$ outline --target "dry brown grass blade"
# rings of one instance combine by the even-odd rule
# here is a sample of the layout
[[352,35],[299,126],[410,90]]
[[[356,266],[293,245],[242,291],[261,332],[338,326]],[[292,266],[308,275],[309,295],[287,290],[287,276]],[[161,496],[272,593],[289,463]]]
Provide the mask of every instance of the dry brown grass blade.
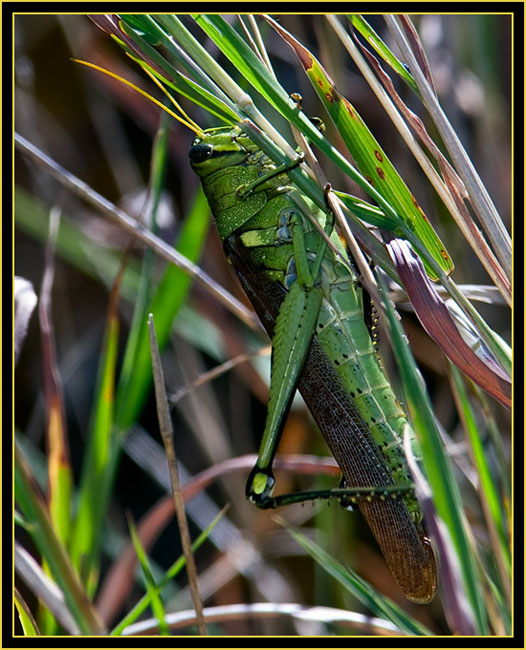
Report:
[[154,323],[152,314],[149,314],[148,324],[150,337],[150,346],[152,357],[152,365],[158,416],[160,430],[166,452],[173,494],[173,498],[181,539],[182,546],[186,561],[186,567],[192,599],[196,615],[196,624],[200,635],[205,636],[207,632],[203,615],[203,608],[198,588],[197,571],[191,547],[191,541],[177,465],[177,462],[173,440],[173,431],[168,403],[166,396],[163,372],[157,342]]

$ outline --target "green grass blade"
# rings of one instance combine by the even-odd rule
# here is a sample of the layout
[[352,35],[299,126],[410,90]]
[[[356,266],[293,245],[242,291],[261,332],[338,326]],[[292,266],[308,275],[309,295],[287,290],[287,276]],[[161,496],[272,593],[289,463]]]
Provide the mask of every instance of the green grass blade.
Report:
[[350,569],[343,566],[316,544],[299,532],[287,527],[288,532],[296,541],[303,548],[315,559],[317,563],[376,616],[387,619],[408,635],[419,636],[423,635],[430,636],[431,632],[407,614],[389,599],[379,593],[370,585]]
[[487,616],[480,581],[466,529],[467,525],[463,514],[460,494],[454,478],[450,462],[444,451],[429,398],[403,332],[387,296],[385,285],[381,277],[376,274],[384,297],[384,307],[388,318],[393,349],[401,374],[404,389],[405,403],[412,424],[418,436],[422,453],[422,459],[426,475],[432,490],[433,498],[437,512],[447,526],[450,536],[459,559],[464,586],[468,600],[472,609],[477,631],[481,634],[488,634]]
[[135,526],[132,520],[128,520],[131,538],[144,574],[148,596],[150,600],[152,611],[158,623],[159,631],[162,637],[169,635],[169,628],[166,622],[166,612],[161,597],[151,570],[148,558],[143,548]]
[[511,568],[511,558],[509,550],[510,539],[508,539],[507,528],[503,516],[505,509],[499,498],[497,487],[493,479],[478,430],[474,413],[469,401],[465,385],[461,375],[455,366],[450,363],[450,369],[456,392],[458,404],[458,411],[464,426],[465,431],[471,446],[474,462],[480,481],[480,495],[485,505],[485,511],[489,519],[488,523],[490,530],[495,531],[498,542],[498,548],[494,549],[496,553],[496,560],[502,571],[501,576],[504,588],[509,583]]
[[14,602],[24,636],[38,636],[39,634],[38,627],[34,618],[28,606],[16,588],[14,589]]
[[[282,101],[288,101],[289,97],[282,87],[278,84],[274,75],[235,30],[221,17],[217,15],[199,15],[194,17],[198,24],[220,49],[240,73],[262,96],[271,101],[276,92],[280,93]],[[268,93],[270,88],[272,92]]]
[[491,407],[483,392],[474,386],[474,390],[481,408],[484,418],[484,422],[487,428],[492,447],[495,453],[496,467],[496,473],[499,487],[498,491],[502,496],[504,511],[509,513],[512,496],[511,485],[512,476],[509,470],[510,465],[508,455],[505,449],[501,430],[500,430]]
[[334,192],[346,207],[357,216],[368,223],[382,229],[389,230],[392,228],[392,220],[381,210],[378,207],[368,203],[359,198],[337,190],[334,190]]
[[[147,592],[141,599],[118,625],[111,631],[111,635],[120,635],[125,628],[134,623],[150,604],[152,595]],[[182,553],[166,572],[162,579],[157,582],[156,589],[159,593],[182,571],[186,564],[186,559]],[[192,544],[191,548],[194,555],[207,539],[213,529],[226,513],[227,507],[224,507],[216,516],[207,527],[203,530]]]
[[32,539],[48,566],[52,576],[62,590],[71,614],[77,623],[82,634],[103,634],[104,630],[97,613],[87,596],[72,565],[65,549],[54,531],[48,510],[23,458],[20,451],[15,449],[15,498],[31,528]]
[[[141,51],[146,65],[154,75],[173,89],[219,119],[230,124],[238,120],[238,116],[227,99],[219,97],[210,84],[200,76],[201,83],[197,83],[187,76],[180,72],[155,49],[142,34],[137,32],[137,28],[128,23],[128,17],[123,17],[122,26],[126,34]],[[145,25],[161,39],[164,44],[168,43],[168,51],[178,59],[181,59],[181,55],[158,23],[150,17],[139,17],[144,19]],[[127,51],[134,60],[138,61],[136,53],[128,47],[126,43],[120,42],[121,46]],[[165,74],[160,76],[158,69],[162,70]]]
[[[142,407],[152,384],[151,360],[147,332],[147,323],[143,318],[137,341],[137,347],[134,355],[133,374],[130,381],[126,383],[126,389],[119,387],[117,393],[116,426],[124,432],[135,420]],[[187,274],[171,264],[166,270],[147,311],[153,313],[155,319],[159,345],[161,351],[167,343],[174,319],[187,296],[192,281]],[[209,213],[205,196],[201,192],[197,195],[193,208],[183,226],[176,248],[191,261],[197,261],[201,254],[209,224]]]
[[52,309],[52,293],[55,264],[55,244],[60,218],[56,209],[51,209],[49,221],[49,235],[46,245],[46,258],[43,276],[38,310],[41,335],[43,384],[46,413],[46,434],[48,453],[48,497],[51,518],[57,534],[62,542],[67,545],[71,532],[71,498],[73,479],[72,469],[70,464],[66,418],[61,376],[58,368]]
[[[134,302],[133,318],[128,337],[118,385],[117,394],[116,423],[120,422],[122,409],[127,407],[127,401],[122,399],[121,395],[127,395],[132,383],[141,382],[143,367],[136,368],[136,356],[144,332],[142,325],[146,317],[148,304],[151,300],[152,288],[152,269],[154,261],[154,255],[152,250],[146,250],[143,257],[142,268],[138,290]],[[164,182],[167,159],[167,148],[169,132],[168,116],[164,114],[153,145],[150,165],[151,169],[149,190],[150,204],[146,221],[151,223],[151,230],[155,235],[158,231],[157,224],[157,214]]]
[[71,557],[90,593],[94,593],[98,572],[101,532],[112,482],[112,478],[109,471],[112,452],[112,431],[114,408],[114,396],[118,343],[119,324],[117,311],[118,283],[115,284],[108,309],[108,317],[99,362],[98,378],[94,401],[87,451],[85,455],[81,481],[79,489],[77,514],[71,548]]
[[352,14],[347,16],[351,23],[374,49],[388,64],[407,84],[418,96],[419,94],[418,88],[412,76],[408,70],[379,36],[375,31],[363,17],[359,15]]

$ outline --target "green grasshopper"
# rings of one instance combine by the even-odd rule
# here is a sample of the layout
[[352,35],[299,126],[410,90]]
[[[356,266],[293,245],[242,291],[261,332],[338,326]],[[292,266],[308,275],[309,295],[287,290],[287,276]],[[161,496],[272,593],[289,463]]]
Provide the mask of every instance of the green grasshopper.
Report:
[[[320,497],[336,496],[346,508],[355,501],[366,519],[399,586],[409,600],[420,603],[430,602],[436,589],[436,566],[431,546],[421,526],[422,514],[413,492],[406,487],[412,483],[400,440],[407,420],[382,370],[366,321],[366,307],[362,289],[345,250],[333,228],[329,214],[315,208],[309,211],[333,243],[331,247],[306,215],[304,199],[286,175],[286,168],[279,168],[236,126],[204,131],[194,141],[189,153],[191,165],[200,178],[226,253],[272,341],[271,383],[267,418],[256,465],[248,477],[247,497],[259,507],[267,508]],[[343,488],[327,492],[272,496],[273,482],[272,466],[285,416],[298,387],[343,473]]]

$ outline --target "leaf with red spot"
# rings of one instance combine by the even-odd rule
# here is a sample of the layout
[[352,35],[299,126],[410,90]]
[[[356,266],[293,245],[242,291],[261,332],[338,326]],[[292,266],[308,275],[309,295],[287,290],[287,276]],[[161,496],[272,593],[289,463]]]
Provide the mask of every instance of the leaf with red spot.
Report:
[[[399,236],[410,239],[413,244],[424,249],[445,273],[450,274],[454,267],[450,256],[424,213],[381,147],[351,103],[337,90],[333,81],[315,57],[292,36],[277,23],[266,18],[272,26],[292,48],[298,57],[307,75],[338,130],[347,148],[356,162],[361,173],[375,189],[392,207],[400,218],[391,222],[390,230]],[[437,274],[422,255],[427,272],[432,279],[437,279]]]

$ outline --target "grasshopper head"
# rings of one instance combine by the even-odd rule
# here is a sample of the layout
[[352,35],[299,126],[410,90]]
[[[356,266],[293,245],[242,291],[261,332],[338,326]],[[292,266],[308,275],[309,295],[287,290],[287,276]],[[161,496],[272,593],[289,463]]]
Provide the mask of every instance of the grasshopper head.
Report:
[[192,168],[200,177],[204,178],[221,169],[228,167],[242,164],[245,160],[254,146],[238,127],[222,127],[205,131],[203,135],[196,138],[193,143],[189,152],[189,157]]

